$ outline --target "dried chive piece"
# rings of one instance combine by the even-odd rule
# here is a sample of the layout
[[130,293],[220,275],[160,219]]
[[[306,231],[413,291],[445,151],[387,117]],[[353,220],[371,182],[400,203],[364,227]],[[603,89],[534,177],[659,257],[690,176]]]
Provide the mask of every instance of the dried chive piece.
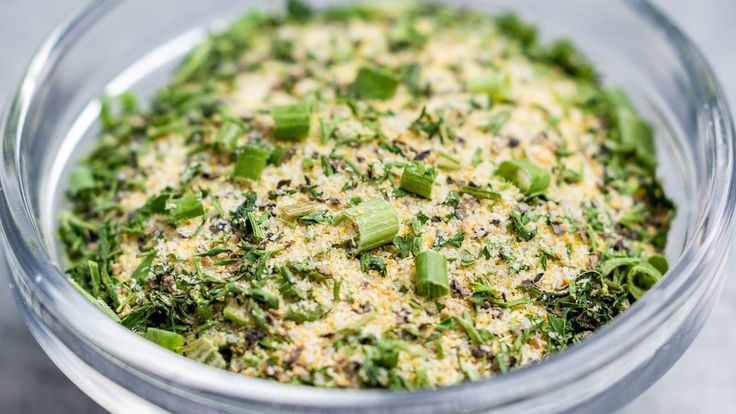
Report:
[[299,203],[293,204],[279,207],[280,212],[283,217],[290,220],[298,218],[310,213],[316,212],[322,208],[322,204],[315,202],[303,202]]
[[605,113],[613,127],[618,146],[615,149],[621,152],[634,153],[638,162],[651,170],[655,169],[657,164],[653,133],[651,126],[639,116],[623,90],[616,88],[605,90],[604,99]]
[[242,178],[246,178],[254,180],[258,180],[269,159],[271,152],[267,149],[263,147],[255,145],[247,145],[239,151],[233,172],[233,176]]
[[346,210],[337,216],[333,222],[334,224],[338,224],[345,219],[351,220],[358,232],[358,239],[356,243],[356,248],[358,252],[366,251],[382,245],[391,242],[399,230],[399,221],[396,212],[391,204],[382,198],[374,198]]
[[370,99],[387,100],[394,96],[400,80],[391,72],[387,69],[378,67],[368,66],[362,66],[359,70],[355,80],[351,86],[353,92],[362,98]]
[[399,187],[404,190],[415,194],[425,198],[430,199],[434,181],[437,175],[437,171],[433,168],[420,163],[411,163],[404,168]]
[[184,337],[176,332],[168,331],[156,328],[149,327],[144,334],[145,338],[165,348],[176,352],[184,343]]
[[289,105],[279,105],[273,106],[271,112],[274,122],[274,137],[278,139],[287,140],[300,140],[307,136],[310,130],[311,113],[308,104],[291,104]]
[[663,276],[669,270],[669,266],[666,258],[662,255],[657,254],[647,258],[647,262],[660,272]]
[[551,177],[547,171],[537,166],[526,160],[509,160],[501,163],[495,174],[504,178],[511,182],[523,193],[528,196],[539,194],[543,193],[549,185]]
[[306,310],[293,307],[288,308],[284,316],[284,320],[291,321],[296,323],[313,322],[321,319],[325,312],[323,308],[319,306],[312,310]]
[[218,131],[216,138],[216,142],[224,147],[230,151],[234,150],[237,146],[238,141],[239,137],[244,133],[243,129],[241,125],[235,122],[231,121],[225,121],[222,125]]
[[201,337],[182,348],[183,353],[187,357],[206,364],[218,368],[224,368],[228,365],[222,355],[211,339],[205,337]]
[[204,215],[205,211],[201,201],[199,197],[193,194],[184,196],[177,200],[175,206],[168,212],[175,222],[178,223],[197,217]]
[[476,94],[484,94],[496,102],[510,99],[511,81],[507,73],[498,71],[496,72],[472,79],[467,82],[466,87],[469,92]]
[[634,299],[638,299],[658,281],[662,277],[662,273],[652,265],[647,262],[642,262],[630,268],[627,274],[627,289]]
[[85,166],[79,166],[70,174],[69,181],[68,193],[72,196],[76,195],[85,190],[94,188],[96,184],[91,169]]
[[420,253],[415,258],[416,274],[415,272],[416,282],[416,290],[419,295],[431,298],[437,298],[448,294],[450,289],[448,279],[447,261],[444,256],[432,250],[428,250]]
[[476,198],[480,200],[484,199],[491,200],[499,200],[502,196],[498,193],[493,191],[475,187],[465,185],[458,191],[462,194],[467,194]]

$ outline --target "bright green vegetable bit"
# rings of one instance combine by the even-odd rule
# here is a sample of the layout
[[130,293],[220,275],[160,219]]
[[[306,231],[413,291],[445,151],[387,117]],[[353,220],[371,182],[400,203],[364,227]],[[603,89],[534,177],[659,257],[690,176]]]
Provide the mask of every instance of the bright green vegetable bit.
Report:
[[174,220],[177,223],[204,215],[205,212],[201,201],[199,197],[195,195],[188,195],[177,200],[175,206],[170,211],[170,215]]
[[335,218],[333,223],[338,224],[346,219],[350,220],[356,228],[358,233],[358,239],[356,245],[358,252],[366,251],[382,245],[391,242],[399,230],[399,221],[396,212],[391,204],[382,198],[374,198],[344,211]]
[[450,289],[448,279],[447,261],[444,256],[432,250],[422,252],[415,257],[416,272],[416,290],[419,295],[431,298],[437,298],[448,294]]
[[239,151],[233,173],[235,177],[247,178],[254,180],[258,180],[270,157],[270,151],[260,146],[254,145],[247,145]]
[[435,169],[420,163],[411,163],[405,167],[400,183],[400,188],[404,190],[428,199],[431,199],[431,195],[432,189],[437,173]]
[[159,345],[172,351],[178,351],[184,343],[184,337],[176,332],[168,331],[156,328],[149,327],[144,334],[145,338]]
[[308,104],[294,104],[290,105],[277,105],[273,107],[271,112],[274,122],[274,137],[283,140],[300,140],[307,136],[310,130],[311,113]]
[[528,196],[539,194],[544,192],[550,183],[550,174],[545,170],[537,166],[526,160],[509,160],[501,163],[496,172],[496,175],[503,177],[511,182],[523,193]]
[[392,73],[388,70],[384,68],[364,66],[360,68],[355,80],[352,85],[352,89],[359,97],[370,99],[387,100],[394,96],[400,80]]
[[635,299],[639,299],[648,290],[662,277],[662,273],[652,265],[646,262],[642,262],[632,267],[627,274],[627,288],[629,292]]
[[511,82],[510,78],[506,72],[497,71],[477,78],[474,78],[468,81],[466,86],[469,92],[477,94],[486,94],[494,101],[501,101],[508,100],[511,96]]

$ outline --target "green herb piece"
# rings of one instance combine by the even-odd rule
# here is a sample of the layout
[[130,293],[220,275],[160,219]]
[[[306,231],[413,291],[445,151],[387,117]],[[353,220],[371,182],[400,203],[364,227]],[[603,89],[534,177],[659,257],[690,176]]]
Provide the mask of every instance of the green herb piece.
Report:
[[536,236],[537,230],[531,230],[526,227],[529,221],[528,216],[525,214],[522,215],[519,211],[513,211],[510,217],[511,225],[516,234],[521,240],[528,241],[532,239]]
[[434,168],[426,166],[423,164],[414,162],[407,165],[404,169],[400,183],[400,188],[404,190],[428,199],[431,199],[431,194],[434,181],[437,175],[437,172]]
[[192,194],[190,195],[186,195],[177,200],[174,207],[169,212],[175,223],[179,223],[191,219],[201,216],[205,214],[204,208],[200,199],[197,195]]
[[385,68],[370,66],[364,66],[359,69],[357,76],[351,87],[354,93],[363,98],[369,99],[386,100],[393,97],[399,84],[399,80],[392,72]]
[[474,344],[480,344],[484,342],[482,337],[480,333],[475,327],[472,319],[469,314],[465,313],[463,317],[453,316],[452,319],[463,329]]
[[465,237],[465,232],[461,230],[451,237],[445,238],[439,237],[435,242],[433,246],[435,248],[440,248],[448,245],[455,247],[460,248]]
[[662,273],[652,265],[646,262],[642,262],[630,268],[627,274],[626,283],[628,291],[635,299],[639,299],[648,290],[662,277]]
[[526,160],[508,160],[501,163],[496,172],[496,175],[503,177],[511,182],[523,193],[528,196],[531,196],[543,193],[549,185],[551,178],[549,172],[537,166]]
[[473,154],[471,161],[471,166],[476,167],[482,163],[482,149],[479,147],[480,148],[476,148]]
[[440,150],[437,155],[442,159],[437,161],[437,167],[444,170],[448,170],[453,171],[460,170],[462,167],[461,161],[447,153]]
[[396,212],[391,204],[382,198],[374,198],[344,211],[335,218],[333,223],[338,224],[346,219],[352,222],[356,229],[358,234],[356,248],[358,252],[366,251],[382,245],[391,242],[399,230],[399,221]]
[[448,294],[450,292],[448,278],[447,261],[444,256],[434,251],[429,250],[419,253],[415,258],[415,265],[416,269],[415,278],[416,288],[417,294],[431,298],[437,298]]
[[482,127],[482,131],[491,133],[494,135],[498,135],[503,127],[508,121],[510,117],[510,112],[506,111],[501,111],[492,116],[489,120],[487,124]]
[[506,13],[495,17],[496,25],[499,31],[504,34],[517,40],[523,48],[528,48],[536,45],[537,41],[537,29],[533,26],[526,23],[515,14],[513,13]]
[[284,147],[276,146],[271,152],[268,159],[267,163],[271,165],[280,166],[284,161],[284,159],[289,151],[290,150]]
[[181,350],[186,357],[190,358],[214,367],[223,369],[228,365],[219,350],[214,344],[212,340],[204,337],[200,337],[182,348]]
[[324,210],[322,211],[313,212],[300,216],[298,219],[299,222],[311,224],[324,223],[329,223],[333,221],[333,217],[328,211]]
[[309,106],[306,104],[293,104],[289,105],[279,105],[273,106],[271,112],[274,122],[274,137],[283,140],[301,140],[309,134],[311,117]]
[[472,79],[468,82],[466,86],[469,92],[476,94],[485,94],[495,102],[508,100],[510,96],[511,80],[507,73],[499,71],[484,76]]
[[298,308],[292,307],[288,308],[284,316],[284,320],[292,321],[300,324],[306,322],[313,322],[319,320],[326,313],[324,309],[318,306],[314,309],[310,310],[306,310]]
[[69,181],[68,194],[73,197],[83,191],[95,188],[96,183],[91,169],[85,166],[79,166],[70,174]]
[[282,206],[279,207],[279,211],[283,217],[289,220],[296,219],[308,214],[313,213],[318,211],[322,208],[322,204],[315,202],[302,202],[294,204]]
[[471,186],[466,185],[461,188],[460,191],[461,194],[467,194],[480,200],[484,199],[489,200],[499,200],[502,196],[498,193],[493,191]]
[[472,285],[473,289],[473,293],[471,296],[471,301],[477,305],[485,303],[502,308],[511,308],[530,303],[530,300],[525,298],[509,301],[504,300],[502,294],[496,290],[482,283],[473,282]]
[[91,303],[106,315],[116,322],[121,323],[120,317],[101,299],[93,296],[86,290],[79,285],[75,280],[69,278],[69,281],[74,287],[78,291]]
[[584,81],[593,81],[597,78],[597,74],[590,63],[575,47],[572,42],[566,39],[561,39],[556,41],[545,51],[544,56],[545,60],[557,66],[570,75]]
[[141,281],[145,280],[147,276],[152,263],[156,256],[156,250],[152,250],[145,254],[142,261],[136,268],[131,276],[135,280]]
[[633,257],[617,257],[600,262],[597,267],[599,272],[603,277],[607,277],[615,270],[621,267],[627,267],[635,265],[641,262],[641,259]]
[[335,174],[335,171],[329,160],[327,156],[321,154],[320,159],[324,175],[327,177],[329,177]]
[[416,214],[412,217],[411,224],[412,230],[415,235],[419,234],[422,228],[430,219],[430,218],[420,211],[420,212]]
[[232,151],[237,147],[239,137],[242,136],[244,131],[242,126],[238,123],[231,121],[225,121],[222,125],[218,131],[216,138],[216,142],[224,146],[227,150]]
[[260,177],[262,172],[266,165],[270,155],[270,151],[260,146],[254,145],[247,145],[241,149],[237,157],[233,173],[234,177],[249,178],[247,179],[258,180]]
[[382,276],[386,276],[386,263],[382,258],[368,254],[370,253],[363,252],[360,257],[360,263],[361,271],[365,273],[372,269],[378,271]]
[[399,258],[407,258],[410,252],[416,256],[420,252],[421,248],[421,236],[416,235],[411,233],[404,236],[396,236],[393,241],[393,243],[399,251]]
[[149,327],[144,334],[145,338],[165,348],[175,352],[179,350],[184,343],[184,337],[178,333],[155,328]]
[[300,0],[287,0],[286,5],[286,10],[288,19],[300,22],[304,22],[310,19],[313,13],[311,7],[306,3]]
[[647,262],[660,272],[663,276],[669,270],[669,266],[666,258],[662,255],[653,255],[647,259]]
[[275,309],[279,309],[279,298],[277,295],[273,294],[262,288],[257,287],[249,290],[246,293],[247,296],[252,298],[266,306],[268,308]]

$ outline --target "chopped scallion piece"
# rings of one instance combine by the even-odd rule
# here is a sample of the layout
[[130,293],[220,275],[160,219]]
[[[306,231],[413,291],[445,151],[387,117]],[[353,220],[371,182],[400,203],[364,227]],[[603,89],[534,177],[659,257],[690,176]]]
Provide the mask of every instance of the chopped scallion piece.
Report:
[[523,193],[528,196],[543,193],[550,183],[550,174],[545,170],[537,166],[526,160],[509,160],[501,163],[496,172],[496,174],[510,181]]
[[92,172],[90,168],[83,166],[78,167],[70,174],[68,191],[71,196],[75,195],[82,191],[90,189],[95,187],[95,181]]
[[184,343],[184,337],[176,332],[168,331],[156,328],[148,327],[145,333],[145,338],[159,345],[172,351],[177,351]]
[[392,73],[388,70],[384,68],[364,66],[359,69],[355,80],[352,85],[352,90],[359,96],[363,98],[370,99],[386,100],[391,98],[395,93],[400,80]]
[[243,128],[238,123],[230,121],[225,121],[219,130],[216,137],[216,141],[230,151],[234,150],[237,146],[238,141],[239,137],[243,134]]
[[291,105],[277,105],[273,107],[271,111],[275,126],[274,129],[274,137],[278,139],[287,140],[299,140],[307,136],[310,130],[310,122],[311,114],[308,104],[293,104]]
[[287,205],[279,207],[279,209],[283,217],[290,220],[298,218],[310,213],[312,213],[322,209],[322,204],[315,202],[303,202],[295,204]]
[[233,173],[234,177],[249,178],[247,179],[258,180],[260,177],[262,172],[266,165],[271,153],[268,149],[255,145],[248,145],[243,147],[238,154]]
[[646,262],[642,262],[630,268],[627,274],[627,288],[629,292],[635,299],[639,299],[648,290],[662,277],[662,273],[652,265]]
[[475,187],[469,186],[466,185],[460,189],[460,193],[467,194],[476,198],[476,199],[499,200],[501,197],[499,193],[493,191]]
[[494,101],[501,101],[509,99],[510,95],[511,83],[510,78],[507,73],[498,71],[484,76],[472,79],[466,85],[469,92],[476,94],[486,94]]
[[387,243],[391,242],[399,230],[399,221],[396,212],[391,204],[382,198],[374,198],[346,210],[337,216],[333,223],[338,224],[345,219],[351,221],[357,230],[358,236],[356,247],[359,252],[367,251]]
[[174,220],[177,223],[204,215],[205,211],[201,201],[199,197],[195,195],[186,195],[176,201],[175,207],[170,210],[170,215]]
[[653,255],[647,259],[647,262],[657,269],[661,274],[665,274],[669,269],[668,263],[666,258],[662,255]]
[[400,183],[400,188],[404,190],[415,194],[425,198],[430,199],[433,185],[437,174],[436,170],[433,168],[420,163],[411,163],[405,167]]
[[415,257],[416,274],[416,290],[419,295],[425,296],[431,298],[437,298],[448,294],[450,290],[449,287],[447,265],[447,261],[444,256],[432,250],[422,252]]

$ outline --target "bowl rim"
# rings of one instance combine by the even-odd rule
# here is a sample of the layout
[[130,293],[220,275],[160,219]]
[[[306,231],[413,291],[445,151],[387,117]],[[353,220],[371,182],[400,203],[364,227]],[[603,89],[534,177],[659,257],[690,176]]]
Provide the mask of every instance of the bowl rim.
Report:
[[[660,28],[678,53],[678,58],[696,77],[707,109],[701,139],[711,140],[722,147],[713,154],[722,169],[708,177],[708,186],[713,197],[700,215],[687,244],[668,275],[628,310],[581,343],[531,366],[502,375],[443,388],[405,392],[378,390],[332,389],[298,386],[251,378],[207,366],[167,351],[134,334],[110,319],[79,295],[53,260],[44,250],[43,238],[32,216],[20,173],[20,152],[17,143],[23,137],[25,119],[39,87],[68,47],[100,16],[114,7],[114,0],[101,0],[88,5],[53,32],[32,58],[10,108],[4,117],[2,153],[0,159],[0,214],[7,258],[26,274],[23,283],[52,310],[65,310],[54,315],[72,333],[98,352],[147,376],[158,379],[169,386],[180,387],[210,396],[281,406],[315,408],[338,408],[351,406],[396,407],[438,403],[442,400],[480,400],[510,405],[525,396],[551,392],[549,378],[555,378],[558,388],[570,381],[578,381],[625,352],[626,345],[642,340],[676,311],[692,288],[692,282],[703,277],[699,272],[732,238],[736,200],[735,144],[731,114],[719,84],[707,62],[690,40],[660,11],[646,0],[627,0],[627,4],[650,23]],[[700,246],[693,246],[692,240],[698,235]]]

